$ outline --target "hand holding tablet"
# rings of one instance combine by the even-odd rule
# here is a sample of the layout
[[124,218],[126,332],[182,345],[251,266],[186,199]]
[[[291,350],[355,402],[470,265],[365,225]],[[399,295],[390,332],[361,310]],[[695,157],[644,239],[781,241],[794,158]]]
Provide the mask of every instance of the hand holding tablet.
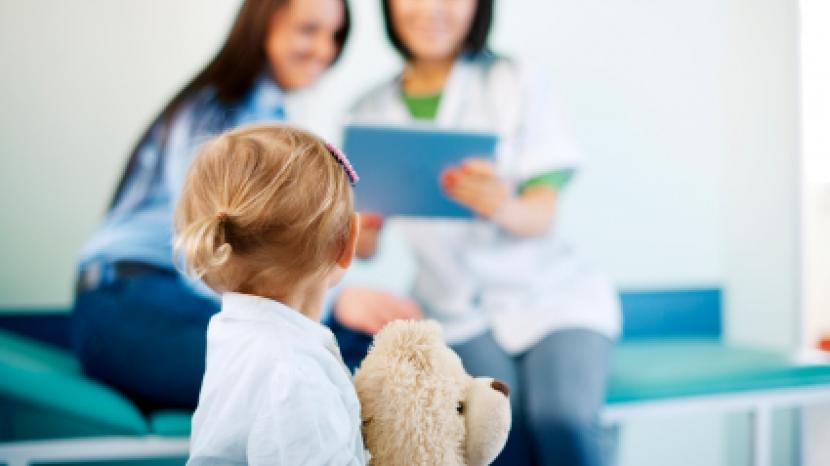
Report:
[[469,209],[476,214],[485,218],[491,218],[497,214],[510,197],[510,191],[507,185],[497,174],[495,165],[489,160],[475,158],[465,160],[459,165],[445,170],[441,176],[441,185],[443,190],[449,198]]

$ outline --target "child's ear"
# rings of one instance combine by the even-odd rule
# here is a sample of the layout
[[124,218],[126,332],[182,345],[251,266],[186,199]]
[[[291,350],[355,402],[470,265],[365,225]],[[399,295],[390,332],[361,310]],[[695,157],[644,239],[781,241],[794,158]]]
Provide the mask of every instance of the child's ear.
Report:
[[337,260],[337,265],[342,268],[345,269],[349,267],[355,255],[360,228],[359,213],[353,213],[351,219],[348,238],[345,246],[340,256]]

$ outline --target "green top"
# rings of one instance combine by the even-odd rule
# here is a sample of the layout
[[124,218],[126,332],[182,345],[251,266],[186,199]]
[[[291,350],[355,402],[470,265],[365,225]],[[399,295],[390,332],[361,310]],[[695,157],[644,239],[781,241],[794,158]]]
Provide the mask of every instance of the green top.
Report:
[[570,168],[565,168],[563,169],[552,170],[530,179],[521,184],[519,190],[523,191],[531,187],[538,186],[546,186],[551,188],[558,192],[562,191],[574,174],[574,169]]
[[415,119],[428,120],[434,120],[436,116],[441,99],[443,93],[439,92],[431,95],[415,95],[403,93],[403,99],[410,113]]
[[[402,92],[402,97],[407,108],[413,118],[421,120],[434,120],[437,114],[441,99],[443,93],[439,92],[431,95],[413,95]],[[519,188],[520,192],[535,186],[546,186],[558,192],[562,190],[570,180],[575,172],[572,168],[553,170],[532,178],[521,184]]]

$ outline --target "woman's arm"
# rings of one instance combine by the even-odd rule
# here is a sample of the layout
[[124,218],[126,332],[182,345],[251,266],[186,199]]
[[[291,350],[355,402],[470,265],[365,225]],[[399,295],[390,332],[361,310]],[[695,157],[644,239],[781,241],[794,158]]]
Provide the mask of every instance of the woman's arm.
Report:
[[491,218],[493,222],[499,225],[506,230],[517,236],[527,237],[540,236],[548,231],[553,219],[556,208],[557,194],[553,189],[547,186],[538,185],[526,189],[516,196],[507,199],[502,208]]
[[178,111],[172,117],[163,146],[158,149],[164,153],[164,172],[165,182],[170,194],[172,204],[175,208],[184,186],[189,168],[201,145],[205,143],[226,128],[218,122],[224,110],[213,100],[209,91],[203,91],[184,103]]

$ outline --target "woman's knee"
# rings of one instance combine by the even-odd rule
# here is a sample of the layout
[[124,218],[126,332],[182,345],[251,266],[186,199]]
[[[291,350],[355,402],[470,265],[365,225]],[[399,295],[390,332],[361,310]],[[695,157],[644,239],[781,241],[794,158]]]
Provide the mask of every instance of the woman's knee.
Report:
[[553,333],[527,352],[522,361],[521,372],[525,388],[527,409],[553,419],[563,419],[569,423],[588,421],[595,419],[605,400],[609,362],[613,345],[606,337],[587,330],[569,330]]

